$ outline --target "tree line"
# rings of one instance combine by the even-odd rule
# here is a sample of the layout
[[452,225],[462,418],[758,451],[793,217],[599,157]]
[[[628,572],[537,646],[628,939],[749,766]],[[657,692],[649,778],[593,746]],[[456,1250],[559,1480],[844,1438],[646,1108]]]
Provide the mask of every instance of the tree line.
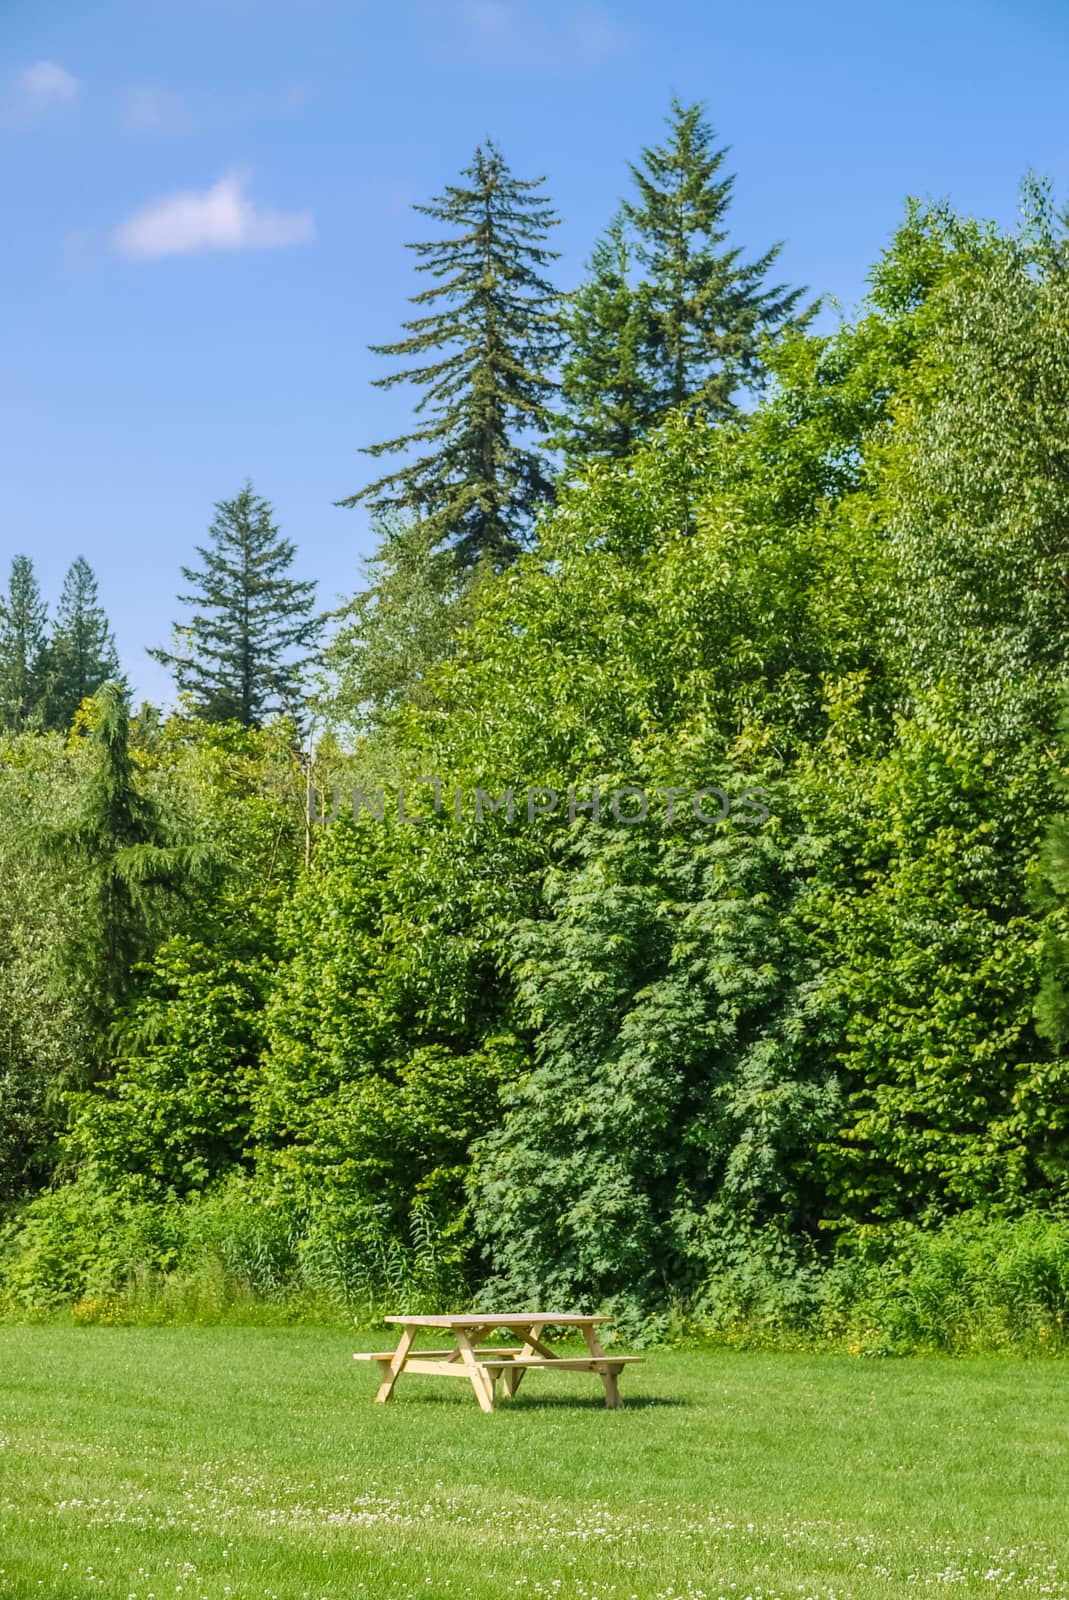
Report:
[[98,599],[97,581],[85,557],[77,556],[66,576],[51,628],[30,557],[19,555],[13,560],[6,594],[0,595],[0,728],[16,731],[32,727],[67,729],[79,705],[106,682],[121,677],[113,633]]
[[[1044,186],[1029,181],[1014,231],[913,201],[873,268],[865,303],[833,333],[817,334],[798,293],[766,283],[774,252],[747,264],[721,235],[731,184],[699,110],[675,106],[666,143],[645,152],[586,283],[557,310],[547,283],[552,217],[538,183],[514,180],[492,146],[428,209],[447,237],[416,252],[431,277],[395,355],[422,398],[414,432],[371,451],[406,459],[355,496],[380,519],[365,588],[328,624],[289,573],[292,548],[251,486],[224,504],[186,580],[192,619],[163,655],[187,693],[178,715],[130,714],[121,686],[105,685],[81,710],[74,740],[41,730],[7,735],[1,759],[0,1160],[10,1220],[0,1248],[0,1285],[18,1306],[60,1304],[214,1260],[267,1295],[300,1289],[352,1306],[385,1299],[607,1305],[631,1327],[804,1316],[847,1301],[874,1261],[894,1276],[920,1236],[1062,1216],[1068,1175],[1069,909],[1066,728],[1069,238]],[[588,799],[595,789],[763,791],[768,817],[698,819],[689,808],[654,808],[634,827],[589,812],[458,817],[429,807],[419,826],[349,814],[320,827],[330,791],[431,775],[449,791],[542,785]],[[1026,1273],[1030,1306],[1058,1299],[1038,1254]]]

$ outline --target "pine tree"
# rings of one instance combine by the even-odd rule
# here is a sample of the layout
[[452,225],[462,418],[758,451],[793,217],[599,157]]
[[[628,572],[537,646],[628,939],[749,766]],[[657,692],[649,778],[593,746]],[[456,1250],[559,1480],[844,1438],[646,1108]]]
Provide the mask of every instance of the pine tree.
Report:
[[410,301],[421,313],[403,324],[409,336],[393,344],[372,347],[377,354],[425,361],[375,381],[379,388],[410,381],[425,390],[414,410],[428,421],[411,433],[365,449],[373,457],[426,446],[426,452],[339,503],[349,507],[366,500],[376,513],[407,512],[427,522],[434,545],[450,544],[462,568],[483,560],[497,568],[507,563],[525,542],[536,507],[553,496],[550,471],[536,440],[548,428],[555,385],[550,375],[561,349],[559,296],[542,271],[557,255],[543,243],[558,219],[539,191],[545,180],[515,179],[499,150],[490,141],[478,148],[461,184],[447,186],[445,194],[413,209],[451,230],[444,240],[409,245],[419,258],[416,270],[430,274],[434,282]]
[[236,720],[245,727],[258,726],[271,711],[295,712],[299,701],[299,677],[308,657],[300,655],[315,641],[323,620],[313,614],[315,584],[287,576],[297,548],[279,535],[271,505],[256,495],[249,482],[234,499],[217,503],[208,546],[196,548],[204,567],[199,571],[184,567],[181,573],[194,592],[178,596],[181,603],[196,608],[188,623],[174,627],[185,648],[181,654],[155,648],[148,654],[173,670],[178,689],[191,697],[198,715],[211,722]]
[[591,253],[589,280],[568,298],[564,321],[568,350],[561,383],[566,419],[552,442],[564,451],[568,464],[577,467],[591,460],[620,458],[629,454],[650,422],[650,386],[646,368],[651,357],[651,300],[649,284],[631,285],[631,250],[623,218],[618,216]]
[[761,335],[777,333],[793,321],[806,321],[817,308],[793,316],[803,290],[764,284],[783,246],[777,243],[752,263],[742,262],[740,248],[729,245],[725,220],[735,182],[734,175],[720,175],[728,148],[713,148],[714,133],[700,103],[685,107],[674,97],[668,122],[670,134],[665,144],[644,149],[640,164],[631,166],[639,197],[623,209],[638,238],[638,250],[652,289],[652,411],[657,422],[669,409],[684,405],[712,416],[726,416],[734,410],[732,397],[741,384],[753,384],[763,376],[759,348]]
[[42,600],[31,560],[23,554],[13,559],[7,595],[0,598],[0,727],[8,731],[19,731],[41,718],[46,675],[46,606]]
[[120,668],[113,637],[107,617],[98,602],[97,580],[87,561],[79,555],[68,570],[57,609],[49,652],[48,722],[50,726],[64,730],[68,728],[82,700],[92,696],[106,682],[120,679]]

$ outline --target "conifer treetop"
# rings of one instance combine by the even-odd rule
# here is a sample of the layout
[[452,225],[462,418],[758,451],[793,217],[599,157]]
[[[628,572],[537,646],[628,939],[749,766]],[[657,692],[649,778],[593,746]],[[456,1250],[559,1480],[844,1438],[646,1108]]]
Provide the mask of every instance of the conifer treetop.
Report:
[[483,559],[500,566],[524,544],[536,506],[552,497],[550,472],[535,442],[551,421],[550,406],[556,387],[551,374],[561,348],[559,296],[543,271],[558,255],[544,243],[558,218],[540,192],[545,179],[516,179],[493,141],[485,141],[461,176],[468,181],[447,186],[443,194],[413,209],[447,228],[447,237],[408,245],[417,257],[416,270],[434,280],[410,300],[420,313],[402,324],[408,337],[372,348],[373,352],[407,362],[400,370],[372,381],[383,389],[408,382],[423,390],[413,409],[421,424],[408,433],[364,448],[371,457],[418,451],[415,458],[338,503],[351,507],[365,500],[378,515],[401,511],[428,522],[434,544],[451,544],[462,567]]
[[733,394],[740,385],[757,383],[761,377],[760,337],[809,320],[817,306],[795,315],[803,290],[765,282],[783,247],[779,241],[752,262],[743,261],[741,247],[729,245],[726,221],[736,178],[722,171],[729,147],[715,148],[715,134],[701,102],[686,106],[673,97],[668,118],[669,136],[663,144],[646,147],[631,170],[638,198],[624,203],[624,215],[636,234],[637,252],[652,288],[653,310],[651,332],[655,411],[684,406],[726,416],[734,410]]
[[280,536],[272,508],[247,482],[235,498],[217,503],[208,545],[196,547],[202,568],[181,567],[189,590],[177,599],[194,610],[188,621],[175,627],[176,638],[184,642],[173,651],[153,648],[148,654],[172,669],[179,691],[189,696],[198,714],[210,721],[236,720],[244,726],[258,726],[271,711],[293,711],[299,698],[298,683],[306,652],[320,631],[323,619],[313,614],[315,583],[287,576],[297,550],[293,542]]

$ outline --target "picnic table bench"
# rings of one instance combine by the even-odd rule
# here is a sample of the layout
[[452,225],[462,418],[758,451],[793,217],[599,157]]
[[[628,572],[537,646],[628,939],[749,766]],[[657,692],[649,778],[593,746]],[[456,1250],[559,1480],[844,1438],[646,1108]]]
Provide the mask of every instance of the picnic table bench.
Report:
[[[603,1384],[608,1409],[622,1406],[617,1378],[626,1365],[643,1361],[642,1357],[605,1354],[595,1330],[610,1318],[569,1313],[521,1313],[424,1316],[389,1316],[383,1320],[402,1329],[395,1351],[354,1354],[354,1360],[380,1363],[381,1384],[375,1398],[380,1404],[389,1401],[401,1373],[462,1378],[470,1381],[482,1411],[492,1412],[499,1378],[507,1398],[515,1395],[527,1371],[534,1369],[597,1373]],[[588,1349],[585,1356],[559,1356],[542,1339],[547,1326],[581,1331]],[[451,1348],[412,1351],[418,1333],[437,1329],[453,1337]],[[502,1331],[509,1333],[520,1342],[513,1346],[484,1345],[487,1336]]]

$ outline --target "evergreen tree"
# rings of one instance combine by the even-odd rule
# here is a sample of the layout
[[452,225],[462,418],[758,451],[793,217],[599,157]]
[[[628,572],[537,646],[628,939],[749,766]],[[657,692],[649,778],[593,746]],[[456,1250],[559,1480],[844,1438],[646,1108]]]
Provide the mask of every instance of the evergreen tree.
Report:
[[45,685],[46,641],[45,635],[46,607],[41,598],[31,560],[24,554],[13,559],[7,595],[0,597],[0,727],[9,731],[19,731],[40,716]]
[[178,896],[206,877],[212,861],[205,847],[175,842],[156,804],[140,792],[129,747],[129,719],[124,687],[108,682],[93,697],[91,714],[92,775],[81,806],[71,823],[40,835],[44,854],[60,861],[77,876],[79,907],[68,938],[57,953],[58,980],[65,990],[74,989],[82,998],[82,1012],[93,1044],[88,1076],[97,1077],[108,1070],[110,1032],[133,989],[135,967],[149,956]]
[[68,728],[82,700],[92,696],[106,682],[119,679],[120,669],[114,640],[107,617],[98,602],[97,580],[87,561],[79,555],[68,570],[59,602],[49,653],[48,721],[51,726],[64,730]]
[[421,362],[375,381],[382,388],[409,381],[425,390],[414,411],[428,420],[409,434],[366,448],[372,457],[429,446],[417,459],[380,478],[340,503],[349,506],[366,500],[376,512],[404,511],[427,521],[434,545],[451,544],[459,564],[467,568],[483,558],[496,568],[507,563],[524,543],[535,508],[553,495],[549,467],[532,439],[547,430],[555,385],[549,375],[561,349],[559,296],[542,272],[557,255],[543,243],[558,219],[538,191],[545,180],[519,181],[491,140],[477,149],[460,185],[448,185],[444,195],[414,209],[450,229],[446,239],[409,245],[419,258],[416,270],[430,274],[434,283],[411,299],[421,313],[404,324],[408,337],[393,344],[372,347],[377,353]]
[[782,247],[777,243],[755,261],[745,262],[738,247],[729,245],[725,220],[736,179],[722,172],[727,148],[715,149],[713,132],[699,103],[688,107],[673,99],[666,143],[643,150],[640,163],[630,168],[638,192],[593,254],[590,279],[571,300],[569,351],[562,378],[567,420],[557,439],[572,465],[593,457],[618,457],[628,454],[639,436],[662,422],[669,411],[682,406],[716,418],[732,415],[739,388],[759,386],[764,371],[760,356],[761,338],[807,322],[817,307],[795,312],[803,290],[765,283]]
[[652,303],[649,284],[631,282],[631,250],[623,218],[618,215],[591,255],[588,280],[569,298],[564,319],[568,350],[561,383],[566,419],[553,442],[564,451],[569,465],[580,466],[589,460],[625,457],[634,449],[650,419],[648,364],[651,358]]
[[777,332],[789,323],[803,291],[780,285],[766,288],[766,279],[783,246],[777,243],[752,263],[743,263],[739,247],[728,246],[725,220],[736,178],[720,173],[728,150],[713,148],[714,133],[700,103],[685,107],[674,97],[669,118],[669,138],[663,145],[646,148],[631,170],[638,189],[638,201],[625,203],[624,211],[637,236],[640,259],[645,266],[652,292],[651,421],[659,421],[667,410],[684,405],[715,415],[731,414],[733,394],[741,384],[754,383],[763,375],[758,346],[762,335]]
[[181,655],[156,648],[148,654],[173,670],[179,690],[191,696],[198,714],[211,722],[235,720],[245,727],[258,726],[271,711],[294,711],[299,697],[299,674],[308,657],[299,655],[314,642],[323,620],[313,614],[315,582],[294,580],[287,575],[296,552],[295,544],[280,537],[271,505],[255,494],[249,482],[234,499],[217,503],[208,547],[196,547],[204,567],[199,571],[184,567],[181,574],[194,591],[178,599],[196,610],[188,623],[174,628],[185,647]]

